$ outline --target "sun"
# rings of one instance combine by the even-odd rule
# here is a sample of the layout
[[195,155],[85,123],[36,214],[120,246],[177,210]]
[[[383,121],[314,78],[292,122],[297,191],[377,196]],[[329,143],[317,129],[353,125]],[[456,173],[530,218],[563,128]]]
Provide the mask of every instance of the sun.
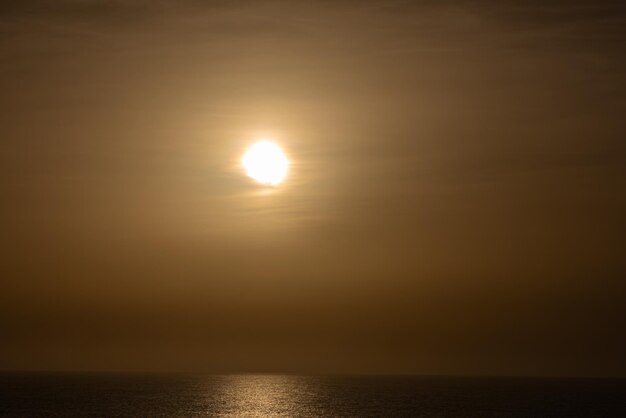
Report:
[[281,183],[287,175],[289,167],[289,161],[280,147],[275,143],[268,140],[262,140],[253,144],[248,148],[243,156],[241,161],[247,175],[259,183],[270,186],[275,186]]

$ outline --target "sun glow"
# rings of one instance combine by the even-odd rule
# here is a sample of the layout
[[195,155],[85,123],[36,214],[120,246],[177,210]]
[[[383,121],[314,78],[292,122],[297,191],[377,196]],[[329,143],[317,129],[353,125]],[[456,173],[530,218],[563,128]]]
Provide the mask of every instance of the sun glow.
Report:
[[284,153],[278,145],[270,141],[262,140],[252,145],[248,148],[243,156],[241,161],[247,175],[259,183],[266,185],[273,186],[277,185],[283,181],[288,173],[289,161]]

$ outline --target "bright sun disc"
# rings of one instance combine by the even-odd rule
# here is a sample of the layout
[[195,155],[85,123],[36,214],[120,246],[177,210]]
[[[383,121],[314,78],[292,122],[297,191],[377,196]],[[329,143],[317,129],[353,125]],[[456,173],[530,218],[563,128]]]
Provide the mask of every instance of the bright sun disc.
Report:
[[242,164],[248,176],[261,184],[274,186],[282,182],[288,173],[289,161],[279,146],[269,141],[260,141],[250,146],[247,150],[242,158]]

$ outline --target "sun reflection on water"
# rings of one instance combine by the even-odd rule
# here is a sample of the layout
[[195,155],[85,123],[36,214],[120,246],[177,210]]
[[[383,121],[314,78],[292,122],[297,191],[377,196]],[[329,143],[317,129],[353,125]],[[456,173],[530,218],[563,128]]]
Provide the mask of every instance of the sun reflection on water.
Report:
[[219,377],[218,388],[213,394],[211,403],[220,411],[217,416],[226,417],[278,417],[302,415],[302,397],[306,395],[307,386],[301,377],[285,375],[227,375]]

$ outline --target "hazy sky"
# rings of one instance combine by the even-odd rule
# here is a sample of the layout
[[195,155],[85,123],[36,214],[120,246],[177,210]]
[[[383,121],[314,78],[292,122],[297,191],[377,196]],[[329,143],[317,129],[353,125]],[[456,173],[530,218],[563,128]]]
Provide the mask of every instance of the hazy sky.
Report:
[[[626,123],[626,8],[622,1],[219,1],[3,0],[0,11],[0,369],[272,371],[625,375],[626,371]],[[274,137],[293,162],[288,180],[275,189],[259,187],[246,178],[237,163],[246,146],[261,136]]]

